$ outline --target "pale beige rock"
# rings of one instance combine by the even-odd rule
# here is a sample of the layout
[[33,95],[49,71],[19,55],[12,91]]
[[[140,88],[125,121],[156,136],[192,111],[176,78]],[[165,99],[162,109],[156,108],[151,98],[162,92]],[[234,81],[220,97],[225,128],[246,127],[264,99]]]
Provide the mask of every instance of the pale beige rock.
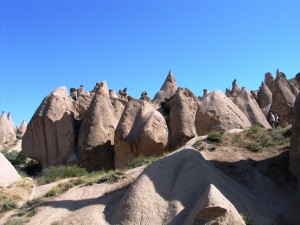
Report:
[[15,134],[13,122],[12,123],[11,117],[7,118],[7,117],[3,111],[2,114],[0,117],[0,143],[2,144],[6,142],[14,141],[16,138],[16,134]]
[[152,101],[155,104],[159,105],[160,103],[165,101],[165,99],[168,99],[173,96],[176,92],[178,87],[171,71],[170,70],[165,81],[159,92],[158,91]]
[[189,140],[197,135],[195,124],[196,114],[198,107],[198,99],[189,89],[185,88],[178,88],[175,94],[161,106],[164,108],[169,129],[170,136],[169,141],[170,139],[170,149],[174,150],[182,146]]
[[65,164],[74,150],[74,144],[73,119],[75,110],[73,106],[73,101],[69,95],[68,95],[66,87],[61,87],[50,93],[42,102],[29,123],[26,131],[23,137],[22,146],[23,153],[28,157],[35,159],[41,163],[43,167],[47,167],[59,164]]
[[293,115],[292,134],[291,139],[289,157],[289,168],[293,175],[298,178],[298,181],[300,181],[300,94],[298,94],[295,103]]
[[223,194],[211,183],[207,189],[198,201],[195,206],[191,213],[185,221],[183,225],[196,225],[198,224],[209,225],[213,224],[224,225],[232,224],[237,225],[246,225],[242,218],[238,212],[229,200],[225,198]]
[[267,118],[268,115],[271,107],[272,101],[272,93],[268,87],[263,81],[262,83],[257,94],[258,100],[259,105],[262,111],[266,118]]
[[5,157],[0,151],[0,186],[4,186],[4,187],[8,186],[13,183],[21,180],[21,178],[17,171],[16,170],[12,165]]
[[130,161],[140,155],[157,155],[162,153],[166,150],[168,141],[168,131],[166,123],[163,116],[159,112],[155,110],[152,104],[145,101],[138,100],[133,98],[129,97],[129,100],[123,113],[119,123],[115,132],[115,167],[118,168],[126,166]]
[[100,87],[98,91],[95,95],[87,111],[79,132],[78,143],[77,148],[80,155],[80,161],[83,166],[91,170],[98,169],[110,169],[114,168],[114,136],[115,130],[118,124],[122,111],[122,106],[124,105],[118,105],[118,109],[115,112],[115,109],[111,102],[109,92],[107,85],[105,81],[100,83]]
[[76,111],[79,115],[80,118],[84,118],[85,114],[91,103],[94,95],[90,95],[92,94],[89,92],[81,92],[81,93],[77,98],[75,102],[75,107]]
[[[222,173],[203,158],[199,152],[191,149],[182,149],[162,159],[158,160],[147,167],[137,180],[126,192],[112,212],[113,218],[107,218],[109,224],[165,224],[182,225],[192,212],[201,196],[205,196],[205,191],[210,184],[213,184],[239,211],[253,220],[255,224],[260,224],[271,225],[273,221],[274,216],[266,204],[254,195],[253,195],[244,187],[235,182]],[[215,202],[222,202],[222,199],[218,200],[214,198]]]
[[270,74],[266,74],[265,81],[266,85],[268,86],[272,93],[272,104],[270,110],[274,113],[278,113],[280,116],[281,121],[280,122],[280,126],[284,127],[287,125],[292,123],[293,109],[295,100],[297,95],[297,91],[296,91],[294,86],[287,80],[285,74],[277,70],[276,74],[276,80],[272,79],[271,75]]
[[213,130],[227,130],[235,128],[242,129],[248,128],[252,125],[246,116],[229,98],[224,95],[221,91],[218,90],[208,93],[205,98],[199,101],[199,105],[198,110],[196,116],[196,126],[198,135],[204,135]]
[[240,92],[237,92],[235,96],[230,98],[233,102],[247,117],[252,125],[259,125],[263,127],[268,129],[271,128],[271,127],[265,116],[259,106],[252,94],[244,87],[243,87]]
[[23,120],[21,124],[17,129],[17,134],[23,136],[26,131],[27,127],[27,124],[25,120]]

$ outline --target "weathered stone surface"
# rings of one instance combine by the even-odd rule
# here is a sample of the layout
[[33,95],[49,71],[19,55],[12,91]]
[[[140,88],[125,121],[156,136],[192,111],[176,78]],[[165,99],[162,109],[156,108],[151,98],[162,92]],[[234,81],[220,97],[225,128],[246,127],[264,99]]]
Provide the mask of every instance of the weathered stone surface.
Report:
[[129,100],[123,113],[119,123],[115,132],[115,167],[118,168],[126,166],[130,161],[140,155],[157,155],[162,153],[166,150],[168,141],[168,131],[166,123],[163,116],[159,112],[155,110],[151,103],[149,103],[146,101],[142,101],[129,97]]
[[90,105],[94,95],[93,95],[89,92],[81,92],[81,93],[77,98],[75,102],[75,107],[76,111],[79,115],[80,118],[82,118],[84,117],[86,112]]
[[263,81],[261,85],[259,88],[259,90],[257,94],[258,100],[259,105],[262,111],[266,118],[270,110],[272,102],[272,93],[268,87]]
[[170,149],[174,150],[182,146],[189,140],[197,135],[195,124],[195,119],[198,106],[198,99],[189,89],[185,88],[178,88],[175,94],[161,106],[165,109],[164,110],[166,115],[166,119],[168,124],[170,137]]
[[16,139],[16,135],[14,130],[14,126],[10,117],[10,120],[8,119],[4,112],[3,111],[0,117],[0,144],[5,143],[3,142],[8,142],[12,141]]
[[143,101],[151,102],[151,100],[146,91],[143,91],[141,94],[140,100],[145,100]]
[[271,127],[265,116],[261,110],[258,104],[251,93],[244,87],[243,87],[240,92],[236,92],[236,93],[235,97],[231,97],[230,99],[232,100],[234,104],[238,106],[238,107],[247,117],[252,125],[259,125],[265,128],[271,128]]
[[198,135],[204,135],[213,130],[227,130],[235,128],[245,129],[251,126],[250,122],[246,116],[229,98],[224,95],[221,91],[218,90],[208,93],[206,97],[200,101],[199,100],[199,105],[196,117],[196,126]]
[[0,186],[8,186],[13,183],[21,180],[21,178],[17,171],[16,170],[12,165],[4,156],[0,151]]
[[298,181],[300,181],[300,95],[299,93],[296,99],[293,113],[293,117],[292,132],[290,148],[289,155],[289,168],[293,175],[298,178]]
[[42,102],[36,111],[28,125],[22,141],[22,150],[26,156],[35,159],[41,163],[43,167],[47,167],[59,164],[65,164],[74,149],[74,138],[73,125],[72,121],[74,117],[75,110],[73,106],[73,102],[70,96],[69,96],[65,87],[61,87],[49,94]]
[[80,129],[77,148],[80,155],[80,161],[83,166],[91,170],[104,168],[105,169],[110,169],[114,168],[114,134],[122,112],[122,109],[124,109],[124,105],[122,103],[118,104],[118,98],[115,103],[116,109],[113,105],[110,99],[109,91],[107,85],[105,81],[100,83],[100,87],[98,91],[95,95],[87,111],[84,119]]
[[266,84],[269,88],[272,93],[272,104],[270,110],[271,111],[280,115],[281,123],[280,121],[280,126],[286,127],[285,126],[292,123],[292,119],[294,103],[296,98],[297,94],[296,88],[287,80],[285,74],[282,73],[277,70],[277,75],[275,81],[272,77],[268,72],[265,77],[265,82]]
[[152,101],[155,104],[159,105],[160,103],[165,101],[165,99],[168,99],[173,96],[176,92],[178,87],[174,78],[171,71],[170,70],[165,81],[159,92],[158,91]]
[[27,124],[25,120],[23,120],[21,124],[17,129],[17,135],[22,136],[23,136],[26,131],[27,127]]
[[224,225],[234,224],[235,225],[245,225],[245,222],[236,209],[229,200],[225,198],[223,194],[211,183],[207,189],[198,201],[195,206],[191,213],[185,221],[183,225],[199,225],[197,224],[209,225],[213,224]]

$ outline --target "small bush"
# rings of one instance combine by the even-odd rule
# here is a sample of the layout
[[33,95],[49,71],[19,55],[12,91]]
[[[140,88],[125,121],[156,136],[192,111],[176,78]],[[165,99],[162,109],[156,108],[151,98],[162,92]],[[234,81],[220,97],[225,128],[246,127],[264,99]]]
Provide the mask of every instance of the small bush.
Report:
[[13,217],[9,219],[8,220],[5,224],[8,225],[22,225],[26,223],[27,222],[29,222],[23,217]]
[[205,148],[205,145],[203,141],[202,140],[198,140],[194,143],[193,147],[199,150],[201,150]]
[[71,180],[69,182],[63,183],[58,184],[57,186],[48,191],[45,195],[45,197],[51,197],[56,196],[63,193],[67,191],[75,186],[76,186],[83,183],[84,182],[83,179],[75,179]]
[[253,125],[255,126],[250,127],[248,131],[248,133],[252,134],[257,133],[261,130],[261,127],[257,125]]
[[16,208],[17,204],[15,200],[11,199],[8,199],[4,201],[1,206],[1,211],[3,212],[11,210]]
[[222,141],[222,133],[221,133],[217,131],[212,131],[208,133],[208,137],[207,138],[209,141],[217,143],[221,143]]
[[23,154],[21,150],[21,152],[13,151],[9,152],[7,151],[3,151],[2,153],[12,165],[17,166],[25,163],[26,162],[26,158]]
[[85,168],[83,168],[76,166],[59,166],[55,167],[52,167],[44,170],[40,179],[38,179],[38,183],[40,184],[44,184],[53,182],[57,180],[67,178],[78,177],[86,175],[88,175],[88,173]]
[[260,143],[254,142],[249,144],[248,144],[246,148],[251,151],[254,152],[259,152],[263,149],[262,148],[259,144]]
[[131,168],[135,168],[146,164],[150,163],[156,159],[156,157],[152,156],[145,156],[141,155],[130,162],[129,165]]

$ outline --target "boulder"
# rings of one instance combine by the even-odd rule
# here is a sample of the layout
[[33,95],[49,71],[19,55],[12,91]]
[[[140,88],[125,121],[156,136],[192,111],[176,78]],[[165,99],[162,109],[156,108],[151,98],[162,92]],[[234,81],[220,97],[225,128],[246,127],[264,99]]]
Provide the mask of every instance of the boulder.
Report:
[[289,158],[289,168],[295,177],[297,177],[298,181],[300,181],[300,95],[299,93],[296,99],[293,114],[293,118],[292,133],[290,145]]
[[[209,162],[205,160],[201,154],[195,150],[188,148],[184,148],[176,152],[154,162],[148,166],[138,178],[126,191],[117,203],[115,207],[111,208],[110,217],[107,218],[109,224],[163,224],[182,225],[189,217],[194,209],[201,209],[197,203],[201,197],[206,206],[210,206],[216,202],[221,208],[226,208],[227,218],[233,219],[236,215],[234,207],[242,213],[252,219],[255,224],[273,224],[273,220],[275,216],[271,211],[268,205],[258,197],[249,192],[245,187],[240,185],[222,173]],[[219,189],[222,195],[215,190],[210,189],[206,191],[210,183]],[[207,200],[210,196],[212,200],[211,204]],[[225,195],[228,201],[224,200]],[[213,197],[208,195],[213,193]],[[229,204],[229,200],[234,206]],[[240,218],[235,220],[240,222]],[[227,223],[231,225],[236,223]]]
[[144,101],[139,100],[129,97],[128,102],[115,132],[115,167],[118,168],[126,166],[132,160],[140,155],[158,155],[162,153],[167,149],[168,139],[168,131],[166,123],[164,117],[157,111],[155,109],[151,103]]
[[170,149],[174,150],[182,146],[189,140],[197,135],[195,124],[196,114],[198,106],[198,99],[189,89],[185,88],[178,88],[175,94],[168,100],[164,103],[162,103],[162,107],[165,113],[170,135]]
[[80,118],[84,118],[86,112],[90,105],[94,95],[93,95],[89,92],[81,92],[81,93],[77,98],[75,102],[75,107],[76,111],[79,115]]
[[263,81],[261,85],[259,88],[259,90],[257,94],[258,102],[261,109],[266,118],[267,118],[268,115],[272,104],[272,93],[268,87]]
[[0,153],[0,187],[4,186],[4,187],[8,186],[13,183],[21,180],[21,178],[17,171],[1,152]]
[[160,103],[165,101],[165,99],[168,99],[173,96],[176,92],[178,87],[174,78],[171,71],[169,71],[169,72],[166,79],[159,92],[158,91],[152,101],[154,104],[159,105]]
[[94,97],[87,111],[80,129],[78,140],[77,149],[80,156],[81,165],[90,170],[101,169],[110,169],[114,168],[114,133],[122,113],[122,106],[124,110],[124,105],[115,103],[118,107],[114,107],[110,99],[109,91],[107,85],[105,81],[100,83],[100,87]]
[[[3,111],[0,117],[0,144],[2,144],[6,142],[14,141],[16,139],[16,135],[14,130],[14,126],[10,116],[9,115],[9,118],[6,116],[4,112]],[[8,114],[10,115],[10,113]]]
[[28,157],[35,159],[41,163],[43,167],[47,167],[60,164],[65,164],[74,150],[74,142],[73,119],[75,110],[73,106],[73,101],[69,95],[68,95],[66,87],[61,87],[47,95],[36,111],[29,123],[23,137],[22,146],[23,153]]
[[184,225],[195,225],[199,224],[208,225],[212,224],[225,225],[231,224],[238,225],[246,225],[243,219],[238,212],[234,206],[212,183],[207,189],[201,197],[196,204],[194,208],[186,220],[185,219]]
[[261,110],[256,100],[250,92],[244,87],[243,87],[240,92],[237,92],[235,96],[230,98],[233,102],[247,117],[252,125],[259,125],[265,128],[271,128],[271,127],[265,116]]
[[204,135],[213,130],[229,130],[234,128],[243,129],[247,128],[251,126],[251,124],[249,120],[246,116],[233,102],[220,91],[216,90],[207,94],[200,102],[199,100],[199,105],[198,110],[196,116],[196,126],[198,135]]
[[265,78],[265,82],[267,86],[268,86],[272,93],[272,104],[270,110],[274,113],[280,114],[279,115],[281,120],[280,125],[285,127],[287,125],[292,123],[293,109],[295,100],[298,93],[296,92],[298,92],[294,86],[287,80],[285,74],[277,70],[276,74],[276,79],[274,80],[270,74],[266,74]]

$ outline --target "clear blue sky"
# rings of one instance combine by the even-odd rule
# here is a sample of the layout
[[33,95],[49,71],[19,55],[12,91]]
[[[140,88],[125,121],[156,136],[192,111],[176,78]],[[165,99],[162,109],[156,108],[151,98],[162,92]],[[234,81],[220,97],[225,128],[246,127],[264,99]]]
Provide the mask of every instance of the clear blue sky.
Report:
[[87,90],[91,90],[96,82],[106,80],[109,88],[117,91],[127,86],[129,95],[138,98],[144,89],[152,97],[159,90],[169,70],[172,70],[178,85],[182,87],[187,87],[197,95],[202,95],[202,89],[214,90],[218,89],[224,92],[226,87],[230,87],[235,77],[240,87],[245,86],[250,90],[256,90],[264,79],[264,74],[270,71],[274,75],[277,68],[292,79],[300,70],[300,0],[294,0],[197,0],[191,1],[161,0],[19,0],[0,0],[1,37],[0,44],[0,111],[11,112],[15,125],[20,124],[23,118],[28,122],[38,106],[46,95],[59,86],[78,87],[83,84]]

